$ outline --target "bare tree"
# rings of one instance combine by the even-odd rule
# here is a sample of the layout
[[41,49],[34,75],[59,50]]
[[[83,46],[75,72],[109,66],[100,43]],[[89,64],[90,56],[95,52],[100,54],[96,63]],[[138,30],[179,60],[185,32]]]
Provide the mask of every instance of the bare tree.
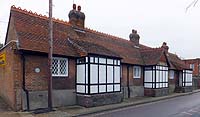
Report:
[[189,8],[194,7],[195,7],[197,3],[199,0],[193,0],[186,8],[186,12],[187,12]]

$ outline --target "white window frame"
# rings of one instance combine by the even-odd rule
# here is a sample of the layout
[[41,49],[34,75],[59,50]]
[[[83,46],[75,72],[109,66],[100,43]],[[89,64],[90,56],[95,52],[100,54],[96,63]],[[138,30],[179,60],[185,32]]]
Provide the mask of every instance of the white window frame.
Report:
[[[53,74],[52,72],[52,76],[55,77],[68,77],[68,58],[57,57],[53,57],[53,59],[57,59],[58,61],[58,74]],[[61,74],[60,71],[60,61],[62,60],[66,60],[66,74]],[[52,67],[53,67],[53,66],[52,65]]]
[[133,66],[133,78],[141,78],[141,66]]
[[190,64],[190,67],[193,71],[194,69],[194,64]]
[[170,79],[174,79],[175,72],[173,71],[175,70],[169,70],[169,77]]

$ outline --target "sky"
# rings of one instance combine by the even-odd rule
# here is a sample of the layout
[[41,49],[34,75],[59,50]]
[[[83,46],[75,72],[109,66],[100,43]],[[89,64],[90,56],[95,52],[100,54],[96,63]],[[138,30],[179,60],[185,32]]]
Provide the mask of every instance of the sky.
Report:
[[[193,6],[186,11],[187,6],[194,0],[53,0],[53,17],[61,19],[68,21],[68,13],[72,8],[72,4],[75,3],[82,6],[82,11],[86,14],[85,26],[92,29],[102,32],[117,36],[128,40],[132,29],[136,29],[140,36],[140,43],[146,45],[153,47],[160,47],[165,41],[169,47],[169,51],[176,54],[180,57],[185,59],[188,58],[200,58],[200,52],[197,51],[200,50],[200,0],[194,8]],[[9,18],[10,10],[11,5],[36,12],[39,14],[46,15],[48,16],[48,0],[0,0],[0,42],[4,43]]]

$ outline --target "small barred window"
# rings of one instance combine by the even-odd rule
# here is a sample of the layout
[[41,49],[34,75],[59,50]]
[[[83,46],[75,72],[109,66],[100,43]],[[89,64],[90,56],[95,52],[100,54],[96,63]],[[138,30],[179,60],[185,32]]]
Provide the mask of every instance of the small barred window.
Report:
[[66,58],[53,57],[52,64],[52,76],[62,76],[60,77],[64,76],[68,76],[68,59]]

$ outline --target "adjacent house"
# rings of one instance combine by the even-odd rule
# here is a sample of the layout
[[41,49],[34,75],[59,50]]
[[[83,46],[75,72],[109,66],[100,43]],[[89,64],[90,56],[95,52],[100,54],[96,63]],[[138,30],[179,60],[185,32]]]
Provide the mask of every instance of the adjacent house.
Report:
[[200,75],[200,59],[198,58],[194,59],[186,59],[184,60],[186,64],[188,64],[191,70],[192,68],[193,71],[193,77],[199,77]]
[[[183,92],[192,91],[192,71],[178,56],[169,52],[169,48],[165,42],[158,48],[152,48],[140,43],[140,37],[136,30],[132,30],[129,40],[124,39],[96,31],[85,27],[85,15],[82,11],[79,5],[77,10],[75,3],[72,10],[69,13],[69,22],[56,19],[53,19],[53,60],[52,64],[53,86],[53,107],[72,105],[78,104],[87,107],[96,106],[121,102],[125,98],[140,96],[160,96],[167,95],[176,91]],[[0,94],[14,110],[31,110],[47,107],[47,97],[48,69],[47,65],[48,61],[48,17],[12,6],[11,8],[9,22],[5,44],[0,51]]]

